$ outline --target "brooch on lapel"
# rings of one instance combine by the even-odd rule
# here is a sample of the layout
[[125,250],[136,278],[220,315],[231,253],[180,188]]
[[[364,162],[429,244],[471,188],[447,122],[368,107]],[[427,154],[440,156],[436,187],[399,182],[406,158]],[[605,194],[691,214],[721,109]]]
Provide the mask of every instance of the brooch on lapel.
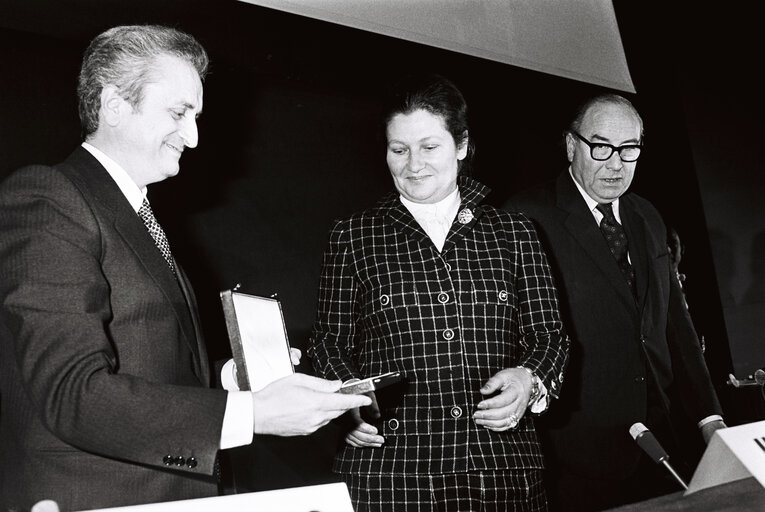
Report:
[[472,221],[474,217],[472,212],[469,208],[465,208],[459,212],[457,218],[459,223],[465,225]]

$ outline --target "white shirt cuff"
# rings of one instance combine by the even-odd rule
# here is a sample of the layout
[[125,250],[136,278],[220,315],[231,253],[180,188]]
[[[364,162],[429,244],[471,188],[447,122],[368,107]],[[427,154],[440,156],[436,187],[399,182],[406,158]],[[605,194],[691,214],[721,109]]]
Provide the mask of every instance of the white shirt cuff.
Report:
[[697,425],[698,428],[701,428],[708,423],[715,421],[721,421],[723,420],[722,416],[718,415],[711,415],[701,420]]
[[547,388],[544,384],[540,379],[538,383],[539,387],[539,393],[536,399],[530,404],[529,408],[532,413],[538,414],[544,412],[548,408],[550,399]]
[[254,411],[252,393],[248,391],[229,391],[228,393],[222,428],[220,444],[220,449],[226,449],[240,446],[249,445],[253,439]]

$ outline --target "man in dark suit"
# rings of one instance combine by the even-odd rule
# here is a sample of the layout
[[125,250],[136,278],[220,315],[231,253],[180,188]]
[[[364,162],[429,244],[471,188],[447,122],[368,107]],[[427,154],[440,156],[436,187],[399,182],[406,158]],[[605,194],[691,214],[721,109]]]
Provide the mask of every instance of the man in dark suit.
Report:
[[559,292],[564,325],[572,341],[569,364],[560,398],[542,421],[546,444],[551,498],[559,510],[600,510],[680,489],[670,480],[665,480],[662,468],[642,454],[628,432],[635,422],[643,422],[667,448],[673,444],[673,421],[680,406],[688,419],[697,424],[706,443],[716,428],[724,427],[720,409],[667,249],[665,225],[657,211],[648,201],[634,194],[627,194],[642,147],[643,122],[631,102],[618,95],[602,95],[583,104],[564,137],[570,167],[553,182],[511,198],[505,208],[522,211],[533,220],[547,252]]
[[253,433],[290,435],[310,433],[344,411],[370,403],[369,397],[334,394],[341,384],[297,374],[275,382],[258,392],[232,392],[209,388],[210,376],[193,292],[148,204],[146,186],[177,174],[183,148],[198,145],[196,119],[202,109],[202,84],[208,64],[207,54],[194,38],[177,30],[154,26],[129,26],[110,29],[93,40],[85,53],[78,86],[79,106],[86,141],[58,166],[30,166],[11,175],[0,187],[0,401],[0,510],[29,509],[37,500],[52,499],[68,511],[217,495],[216,469],[217,450],[250,443]]

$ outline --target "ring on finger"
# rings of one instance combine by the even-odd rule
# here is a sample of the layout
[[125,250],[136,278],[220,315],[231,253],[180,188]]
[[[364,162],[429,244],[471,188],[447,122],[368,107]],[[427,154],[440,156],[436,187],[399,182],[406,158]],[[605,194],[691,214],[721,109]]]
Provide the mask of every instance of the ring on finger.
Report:
[[516,414],[511,414],[508,418],[508,427],[512,429],[516,427],[518,423],[518,418]]

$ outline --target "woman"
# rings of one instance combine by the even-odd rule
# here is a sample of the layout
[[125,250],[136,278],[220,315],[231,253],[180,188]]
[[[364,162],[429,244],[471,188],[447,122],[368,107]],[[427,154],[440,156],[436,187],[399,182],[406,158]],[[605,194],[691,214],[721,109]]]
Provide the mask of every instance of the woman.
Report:
[[480,204],[489,189],[461,173],[471,152],[466,105],[457,87],[442,77],[430,76],[401,83],[386,111],[387,161],[397,193],[389,194],[375,207],[338,222],[331,231],[320,283],[318,311],[309,349],[317,373],[327,378],[352,380],[397,370],[406,379],[401,385],[378,392],[369,411],[353,411],[344,447],[336,456],[334,468],[347,483],[357,511],[378,510],[546,510],[546,501],[541,480],[542,457],[528,408],[541,413],[560,388],[568,343],[559,319],[557,301],[548,265],[532,226],[526,218]]

